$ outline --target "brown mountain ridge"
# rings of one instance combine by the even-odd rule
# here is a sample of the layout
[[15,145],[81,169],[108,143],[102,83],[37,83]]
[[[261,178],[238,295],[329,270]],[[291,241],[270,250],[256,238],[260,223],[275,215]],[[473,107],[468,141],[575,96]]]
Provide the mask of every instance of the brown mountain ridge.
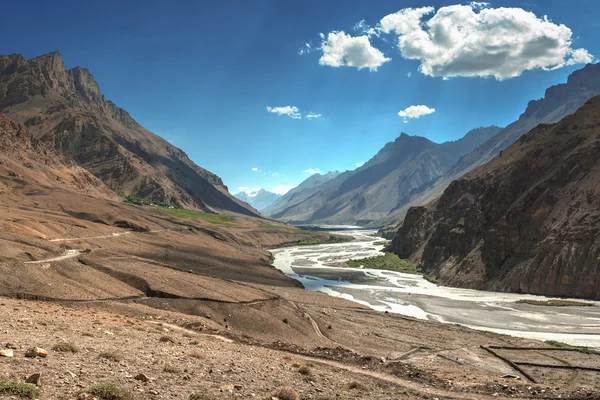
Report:
[[573,114],[554,124],[542,124],[521,137],[518,141],[489,162],[450,184],[441,197],[428,207],[411,207],[390,248],[401,257],[414,259],[429,273],[436,275],[441,283],[446,285],[503,291],[513,291],[549,295],[600,299],[600,97],[595,97]]
[[104,98],[96,81],[88,70],[78,67],[66,70],[58,51],[28,60],[18,54],[0,56],[0,110],[15,121],[26,126],[35,138],[47,143],[101,180],[116,193],[124,195],[134,195],[177,206],[211,212],[228,211],[254,216],[259,214],[246,204],[233,197],[218,176],[194,164],[183,151],[142,127],[125,111]]

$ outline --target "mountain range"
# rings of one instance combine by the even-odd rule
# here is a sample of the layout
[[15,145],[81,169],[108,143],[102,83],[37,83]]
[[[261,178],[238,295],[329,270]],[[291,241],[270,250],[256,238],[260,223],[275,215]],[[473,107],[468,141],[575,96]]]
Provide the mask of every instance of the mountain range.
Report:
[[501,128],[493,126],[474,129],[457,141],[438,144],[422,137],[402,134],[393,142],[388,143],[371,159],[362,166],[353,171],[347,171],[336,176],[292,202],[265,210],[272,217],[295,223],[317,223],[366,225],[385,218],[395,206],[409,196],[412,191],[439,177],[455,164],[461,156],[467,153],[497,133]]
[[254,208],[260,211],[274,203],[278,199],[282,196],[262,188],[261,189],[249,191],[242,191],[234,195],[237,198],[245,202],[250,205]]
[[184,152],[141,126],[125,111],[104,98],[97,83],[91,73],[84,68],[78,67],[66,70],[59,53],[55,52],[28,60],[20,54],[0,55],[0,110],[10,118],[25,127],[31,136],[71,160],[100,180],[116,195],[132,195],[176,206],[211,212],[232,212],[259,217],[258,211],[232,196],[219,177],[193,163]]
[[554,124],[540,124],[490,161],[450,184],[441,197],[428,206],[410,208],[389,249],[403,258],[409,258],[418,263],[428,273],[436,276],[441,284],[481,289],[600,299],[600,178],[600,97],[595,97],[573,114]]

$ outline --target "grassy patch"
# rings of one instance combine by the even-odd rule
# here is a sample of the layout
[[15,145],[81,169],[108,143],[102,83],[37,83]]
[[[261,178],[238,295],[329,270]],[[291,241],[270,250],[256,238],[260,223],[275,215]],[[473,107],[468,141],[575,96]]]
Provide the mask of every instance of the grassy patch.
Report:
[[436,277],[431,275],[425,274],[424,273],[423,278],[433,284],[438,285],[438,281]]
[[390,253],[386,253],[382,255],[361,259],[354,259],[346,261],[346,266],[351,267],[361,267],[374,269],[389,270],[403,273],[418,274],[422,272],[415,264],[407,260],[399,258],[396,254]]
[[274,230],[277,231],[295,233],[303,232],[301,229],[289,226],[285,226],[272,224],[260,221],[259,221],[257,222],[256,223],[257,227],[264,229]]
[[328,239],[322,240],[319,239],[301,240],[298,241],[298,245],[302,246],[303,245],[313,245],[328,244],[343,243],[350,242],[354,240],[354,238],[349,236],[338,236],[330,235]]
[[594,306],[594,304],[580,301],[569,300],[553,299],[547,300],[543,300],[521,299],[517,303],[534,305],[543,306],[554,306],[558,307],[569,306],[585,306],[587,307]]
[[221,214],[206,213],[198,211],[181,209],[174,208],[174,209],[163,208],[162,211],[171,215],[182,218],[193,219],[200,219],[208,222],[213,224],[224,225],[236,225],[234,217],[229,215]]
[[67,342],[63,342],[61,343],[55,344],[52,348],[52,350],[59,352],[66,352],[77,353],[79,350],[77,346],[73,343]]
[[41,397],[41,392],[39,388],[35,385],[26,383],[3,380],[0,379],[0,394],[17,396],[23,398],[27,398],[32,399]]
[[132,392],[127,389],[113,383],[108,382],[104,382],[93,385],[88,388],[87,392],[92,395],[97,396],[102,400],[135,400],[135,397]]
[[117,353],[113,351],[104,351],[106,352],[101,352],[98,357],[104,359],[114,362],[118,362],[122,359],[120,355]]
[[143,206],[155,206],[167,208],[170,205],[158,201],[154,201],[146,198],[142,198],[132,195],[126,195],[128,196],[123,196],[123,201],[126,203]]
[[544,342],[554,347],[560,348],[564,348],[573,349],[585,354],[596,354],[600,355],[600,352],[585,347],[573,346],[562,342],[551,340],[547,340],[549,341]]

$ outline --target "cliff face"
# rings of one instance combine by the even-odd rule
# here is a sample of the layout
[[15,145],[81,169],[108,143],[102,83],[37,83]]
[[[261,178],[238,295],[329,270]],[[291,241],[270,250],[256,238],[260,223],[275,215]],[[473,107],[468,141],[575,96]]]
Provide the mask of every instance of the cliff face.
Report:
[[193,163],[184,152],[142,127],[125,111],[104,98],[96,81],[88,70],[78,67],[66,71],[59,53],[52,53],[29,60],[18,54],[0,56],[0,110],[16,121],[25,125],[35,138],[47,143],[101,180],[115,192],[121,194],[131,194],[175,205],[209,211],[231,211],[249,215],[257,215],[257,211],[230,195],[219,177]]
[[410,209],[390,248],[401,257],[410,258],[420,263],[427,272],[436,275],[442,284],[474,288],[600,299],[600,97],[595,97],[575,113],[552,125],[540,124],[491,161],[452,183],[438,200],[428,206]]
[[498,132],[501,128],[491,127],[474,129],[464,137],[456,141],[439,144],[418,136],[410,136],[403,133],[393,142],[388,143],[370,160],[362,166],[353,171],[348,171],[326,182],[315,190],[309,192],[299,201],[290,202],[281,207],[268,210],[271,216],[289,221],[338,224],[376,224],[383,218],[401,201],[410,196],[412,191],[436,179],[444,173],[463,155]]

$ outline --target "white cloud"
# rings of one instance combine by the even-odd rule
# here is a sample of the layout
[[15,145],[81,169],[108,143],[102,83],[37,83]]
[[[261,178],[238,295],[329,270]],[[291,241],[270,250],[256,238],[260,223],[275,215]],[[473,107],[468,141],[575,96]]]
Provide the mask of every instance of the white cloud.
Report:
[[358,162],[360,163],[356,163],[356,167],[358,168],[364,165],[366,163],[364,162]]
[[335,67],[345,66],[356,67],[359,69],[368,68],[372,71],[376,71],[378,67],[390,60],[379,50],[372,46],[367,35],[353,37],[341,31],[335,31],[329,33],[326,38],[323,37],[321,48],[323,54],[319,60],[319,64]]
[[412,74],[412,72],[408,72],[407,75],[408,78],[411,78]]
[[278,177],[281,175],[279,173],[275,172],[270,175],[273,177]]
[[290,190],[296,187],[298,185],[279,185],[271,189],[271,192],[281,195],[285,194],[286,193]]
[[309,54],[314,50],[311,42],[306,42],[303,47],[302,47],[298,50],[298,54],[300,55]]
[[[468,5],[454,5],[440,8],[436,13],[434,7],[407,8],[386,16],[379,22],[384,33],[396,33],[398,40],[397,44],[404,58],[421,61],[420,70],[425,75],[448,78],[458,76],[473,77],[494,77],[499,80],[515,77],[528,70],[539,69],[549,70],[580,63],[588,63],[593,61],[593,57],[586,49],[572,49],[572,30],[566,26],[554,23],[546,17],[539,18],[534,13],[518,8],[489,8],[481,2],[473,2]],[[430,14],[434,15],[428,19],[424,18]]]
[[419,118],[422,116],[431,114],[435,112],[436,110],[427,106],[423,105],[413,105],[398,112],[399,116],[404,118],[404,123],[408,123],[408,119],[413,119]]
[[251,168],[251,171],[257,172],[260,170],[258,168],[254,167],[255,168]]
[[310,112],[306,114],[306,118],[309,119],[318,119],[322,118],[322,114],[319,114]]
[[238,192],[242,192],[247,194],[247,195],[254,198],[261,189],[260,187],[252,188],[250,188],[246,186],[241,186],[243,187],[238,187]]
[[313,169],[314,168],[310,168],[301,172],[313,174],[320,173],[321,173],[321,170],[319,168]]
[[468,4],[474,9],[479,9],[488,8],[490,5],[490,3],[486,2],[476,1],[472,1]]
[[280,115],[286,115],[292,118],[297,119],[301,119],[301,115],[298,108],[294,106],[285,106],[273,107],[267,106],[266,108],[268,112],[273,113]]
[[357,23],[353,26],[353,30],[363,35],[367,35],[369,37],[374,35],[378,37],[381,31],[379,29],[371,27],[369,24],[368,25],[364,19]]

